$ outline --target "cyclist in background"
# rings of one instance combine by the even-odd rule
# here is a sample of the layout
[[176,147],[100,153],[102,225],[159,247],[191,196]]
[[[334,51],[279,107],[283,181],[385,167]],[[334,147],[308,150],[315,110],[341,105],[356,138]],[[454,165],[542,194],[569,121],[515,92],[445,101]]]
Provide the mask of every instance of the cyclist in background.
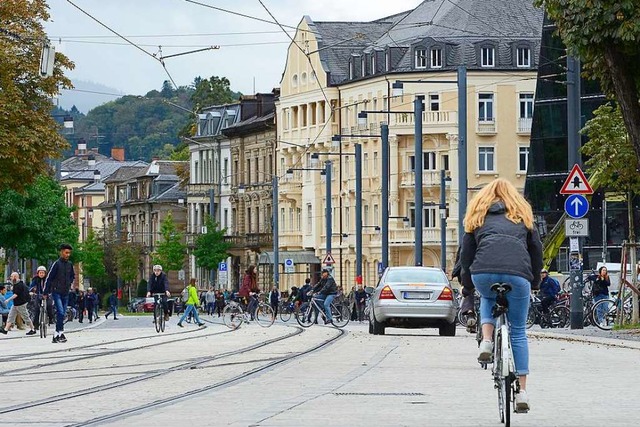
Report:
[[538,295],[540,299],[541,303],[542,313],[548,313],[550,308],[556,301],[558,295],[560,291],[560,285],[558,281],[548,275],[548,269],[541,269],[541,279],[539,293]]
[[164,273],[161,265],[153,265],[153,273],[150,278],[147,285],[147,297],[151,297],[152,294],[163,294],[161,297],[161,304],[163,308],[165,319],[166,322],[170,319],[167,301],[167,298],[170,296],[168,276]]
[[53,303],[50,297],[51,289],[46,286],[46,277],[47,269],[43,266],[38,266],[36,276],[31,280],[29,291],[35,295],[36,295],[36,301],[33,321],[36,329],[39,329],[41,304],[43,300],[46,300],[46,307],[49,325],[52,325],[54,321],[53,308]]
[[528,343],[525,330],[530,298],[531,288],[537,289],[540,281],[540,272],[542,268],[542,246],[537,230],[534,225],[531,206],[511,183],[504,179],[498,178],[482,188],[470,202],[464,220],[465,234],[463,238],[460,258],[463,275],[469,273],[474,284],[481,296],[480,312],[483,340],[480,345],[479,362],[490,362],[493,351],[492,339],[496,320],[492,315],[492,309],[496,302],[496,294],[489,288],[496,283],[509,283],[513,289],[506,294],[508,305],[507,317],[510,324],[512,346],[516,372],[519,377],[520,391],[515,397],[516,411],[529,411],[529,402],[526,392],[529,363]]

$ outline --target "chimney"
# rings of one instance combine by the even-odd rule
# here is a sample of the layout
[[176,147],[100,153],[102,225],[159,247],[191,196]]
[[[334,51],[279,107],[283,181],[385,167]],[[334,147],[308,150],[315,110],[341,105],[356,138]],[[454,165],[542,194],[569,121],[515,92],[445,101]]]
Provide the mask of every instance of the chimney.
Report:
[[88,158],[88,166],[91,168],[95,167],[96,163],[95,156],[93,155],[89,155]]
[[111,157],[115,160],[120,161],[124,161],[125,159],[125,149],[123,148],[112,148],[111,151]]
[[101,174],[99,170],[94,170],[94,182],[99,182],[101,179]]
[[83,155],[86,153],[87,145],[85,140],[84,139],[80,139],[78,142],[78,153],[79,155]]

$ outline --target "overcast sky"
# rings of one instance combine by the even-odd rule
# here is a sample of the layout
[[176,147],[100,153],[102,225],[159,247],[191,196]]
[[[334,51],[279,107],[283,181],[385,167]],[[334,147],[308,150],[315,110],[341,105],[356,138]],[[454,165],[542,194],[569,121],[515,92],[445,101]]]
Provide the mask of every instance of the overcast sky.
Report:
[[[232,89],[247,93],[253,93],[253,78],[257,91],[268,91],[278,86],[285,62],[289,39],[278,26],[207,8],[181,0],[71,0],[93,16],[151,53],[157,53],[160,44],[164,55],[188,51],[211,45],[219,45],[221,49],[165,59],[167,68],[178,85],[187,85],[198,75],[205,77],[213,75],[226,76],[232,82]],[[158,89],[167,77],[160,63],[131,45],[119,45],[124,42],[64,0],[48,0],[52,21],[45,24],[46,31],[57,47],[75,62],[76,68],[68,74],[71,78],[99,83],[129,94],[143,94],[152,89]],[[317,21],[369,21],[413,8],[419,4],[421,0],[262,0],[281,24],[295,27],[305,14]],[[272,20],[257,0],[197,0],[203,3],[264,19]],[[208,34],[199,37],[193,34]]]

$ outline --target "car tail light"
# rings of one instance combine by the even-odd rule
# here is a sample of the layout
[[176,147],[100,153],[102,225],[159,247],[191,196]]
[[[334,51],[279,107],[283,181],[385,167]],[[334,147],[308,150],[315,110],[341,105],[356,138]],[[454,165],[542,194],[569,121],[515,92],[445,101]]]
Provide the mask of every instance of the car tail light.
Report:
[[443,290],[438,298],[438,300],[442,300],[451,301],[453,300],[453,293],[451,289],[445,286]]
[[387,284],[382,290],[379,297],[380,300],[389,299],[396,299],[396,298],[391,289]]

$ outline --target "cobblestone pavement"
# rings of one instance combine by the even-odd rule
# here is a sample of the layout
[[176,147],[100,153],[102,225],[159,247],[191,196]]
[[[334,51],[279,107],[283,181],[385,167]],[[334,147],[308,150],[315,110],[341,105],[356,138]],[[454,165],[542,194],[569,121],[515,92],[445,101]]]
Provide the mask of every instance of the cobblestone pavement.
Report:
[[[457,337],[439,337],[436,330],[405,330],[389,328],[385,336],[369,336],[366,324],[349,324],[343,337],[335,328],[316,326],[302,331],[293,324],[277,323],[267,330],[253,324],[231,332],[214,319],[204,330],[191,325],[178,329],[175,317],[169,322],[166,334],[156,334],[147,315],[99,322],[94,327],[69,334],[69,343],[56,345],[38,338],[15,339],[0,343],[2,398],[0,405],[0,426],[30,425],[45,426],[89,425],[121,425],[160,426],[179,422],[184,425],[275,426],[499,426],[496,394],[488,371],[480,369],[475,360],[477,347],[472,337],[459,328]],[[530,331],[531,373],[529,387],[532,409],[529,414],[513,414],[513,426],[637,426],[637,385],[640,378],[639,366],[640,343],[606,337],[585,337],[576,331]],[[303,353],[330,340],[334,340],[309,354]]]

